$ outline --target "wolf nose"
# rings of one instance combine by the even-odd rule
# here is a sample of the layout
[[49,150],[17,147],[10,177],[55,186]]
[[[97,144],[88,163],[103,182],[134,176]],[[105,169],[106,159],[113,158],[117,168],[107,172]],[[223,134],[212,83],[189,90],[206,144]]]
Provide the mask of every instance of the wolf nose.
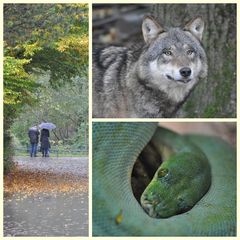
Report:
[[187,67],[184,67],[180,69],[180,72],[181,76],[185,77],[189,77],[191,74],[191,69]]

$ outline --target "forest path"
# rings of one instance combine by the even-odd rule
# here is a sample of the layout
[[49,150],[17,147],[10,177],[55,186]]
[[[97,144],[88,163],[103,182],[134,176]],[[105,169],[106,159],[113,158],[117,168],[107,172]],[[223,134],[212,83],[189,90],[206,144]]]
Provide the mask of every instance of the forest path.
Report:
[[4,177],[4,236],[88,236],[88,157],[54,157],[44,158],[38,157],[34,158],[26,157],[15,157],[14,161],[17,165],[16,169]]

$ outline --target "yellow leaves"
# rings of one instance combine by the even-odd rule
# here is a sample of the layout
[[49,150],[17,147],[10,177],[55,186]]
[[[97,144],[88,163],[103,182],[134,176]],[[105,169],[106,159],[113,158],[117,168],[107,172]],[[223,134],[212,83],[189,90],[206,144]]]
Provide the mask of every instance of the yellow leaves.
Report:
[[39,28],[35,28],[32,32],[32,36],[38,37],[44,34],[44,30]]
[[67,47],[61,42],[58,47],[57,50],[61,52],[62,52],[66,51]]
[[72,35],[64,38],[63,38],[58,42],[57,43],[57,50],[61,52],[64,52],[70,50],[74,50],[78,51],[82,55],[87,55],[88,51],[88,46],[89,42],[88,40],[88,36],[85,35],[80,37],[81,36]]
[[38,51],[42,50],[42,48],[37,40],[36,42],[31,44],[29,43],[23,44],[23,47],[25,51],[24,54],[25,57],[29,57],[32,56]]
[[17,59],[13,57],[9,56],[5,56],[7,57],[4,57],[4,67],[9,67],[9,66],[14,64],[18,67],[22,67],[23,65],[27,64],[32,60],[30,59]]
[[64,53],[70,58],[68,59],[73,59],[75,63],[77,60],[77,65],[86,64],[88,63],[88,47],[89,43],[88,36],[86,35],[80,36],[74,35],[73,35],[66,37],[61,39],[61,40],[56,43],[57,47],[57,50],[62,53]]
[[69,4],[73,7],[78,8],[82,8],[85,9],[83,8],[88,9],[88,4],[86,3],[78,3],[76,4]]
[[8,89],[5,89],[4,94],[4,104],[13,105],[15,105],[21,102],[20,100],[21,94],[16,92],[14,92]]
[[56,4],[55,7],[56,9],[61,10],[63,9],[63,5],[61,4]]
[[55,194],[59,192],[63,193],[76,192],[84,192],[88,191],[88,180],[83,178],[84,179],[79,179],[79,177],[73,176],[69,174],[58,174],[50,172],[46,172],[34,171],[17,169],[12,172],[4,177],[4,193],[9,194],[20,193],[26,196],[38,194],[40,192]]
[[4,78],[10,77],[21,78],[21,79],[25,78],[29,78],[29,74],[24,70],[24,65],[30,63],[31,59],[17,59],[13,57],[7,56],[8,57],[4,57]]
[[115,218],[115,222],[117,225],[121,223],[123,220],[123,210],[121,209],[118,214],[117,214]]
[[58,32],[59,33],[64,34],[64,30],[61,26],[55,25],[56,26],[52,26],[54,27],[52,28],[54,32]]

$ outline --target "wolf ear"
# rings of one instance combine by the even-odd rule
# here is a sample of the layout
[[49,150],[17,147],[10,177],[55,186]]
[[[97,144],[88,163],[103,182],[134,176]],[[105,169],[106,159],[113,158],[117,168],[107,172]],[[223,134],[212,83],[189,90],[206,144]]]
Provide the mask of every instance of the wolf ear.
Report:
[[202,39],[202,37],[204,29],[204,22],[202,18],[203,17],[197,17],[193,19],[185,25],[184,30],[190,31],[197,39],[201,41]]
[[164,32],[164,29],[158,24],[154,18],[150,16],[146,16],[143,21],[142,26],[142,31],[144,39],[144,40],[147,44],[149,43],[158,36],[159,33]]

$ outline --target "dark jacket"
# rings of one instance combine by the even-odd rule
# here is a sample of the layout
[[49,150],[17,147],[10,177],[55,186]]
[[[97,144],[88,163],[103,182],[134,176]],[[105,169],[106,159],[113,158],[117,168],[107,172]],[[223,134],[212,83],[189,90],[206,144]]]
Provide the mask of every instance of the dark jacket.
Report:
[[46,149],[50,148],[49,135],[50,137],[49,130],[45,129],[42,129],[41,132],[40,143],[41,141],[41,147],[42,149]]
[[38,131],[31,129],[29,129],[28,134],[28,135],[30,139],[30,143],[32,144],[36,143],[34,144],[38,143],[39,139],[39,131],[37,130]]

